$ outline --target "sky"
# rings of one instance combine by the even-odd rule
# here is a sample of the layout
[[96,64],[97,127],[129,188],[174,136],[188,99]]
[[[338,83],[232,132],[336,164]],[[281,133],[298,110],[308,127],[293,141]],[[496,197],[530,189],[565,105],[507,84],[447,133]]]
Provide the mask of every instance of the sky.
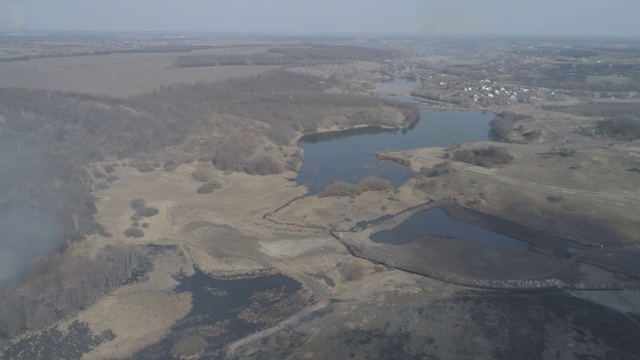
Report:
[[0,0],[0,29],[7,31],[30,30],[197,31],[294,34],[395,33],[495,34],[504,35],[640,36],[640,0]]

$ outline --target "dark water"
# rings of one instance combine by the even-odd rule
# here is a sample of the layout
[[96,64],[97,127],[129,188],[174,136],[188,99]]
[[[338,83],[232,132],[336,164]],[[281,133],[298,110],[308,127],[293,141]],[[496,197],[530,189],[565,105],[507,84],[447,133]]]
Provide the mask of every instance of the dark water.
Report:
[[[278,274],[246,279],[216,279],[198,270],[193,276],[181,279],[180,284],[175,290],[179,292],[187,291],[192,293],[192,310],[188,316],[203,318],[202,324],[208,324],[227,319],[234,319],[232,329],[241,333],[253,330],[252,326],[236,319],[235,314],[238,310],[251,305],[253,301],[251,297],[254,293],[270,290],[284,290],[291,295],[302,287],[300,283],[282,274]],[[206,289],[214,289],[224,292],[223,296],[213,293]]]
[[298,145],[303,148],[305,160],[296,181],[298,185],[307,185],[310,195],[319,193],[328,185],[338,180],[355,183],[368,176],[376,176],[390,180],[395,188],[402,185],[414,174],[409,168],[395,163],[377,161],[374,154],[379,151],[407,150],[426,147],[444,147],[459,143],[489,140],[489,123],[494,117],[493,113],[473,111],[422,109],[419,122],[409,128],[394,130],[371,128],[354,129],[340,132],[308,135],[301,138]]
[[478,226],[470,224],[451,218],[447,212],[440,208],[434,208],[415,214],[391,230],[378,232],[371,236],[372,242],[399,245],[410,243],[422,236],[427,234],[430,235],[459,238],[477,243],[484,246],[506,248],[521,250],[528,250],[529,244],[501,234],[496,233]]

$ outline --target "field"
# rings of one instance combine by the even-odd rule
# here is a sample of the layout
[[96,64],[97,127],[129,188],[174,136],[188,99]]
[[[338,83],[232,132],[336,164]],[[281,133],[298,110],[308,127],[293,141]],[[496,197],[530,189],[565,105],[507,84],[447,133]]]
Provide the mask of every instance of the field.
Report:
[[52,91],[64,91],[102,95],[121,98],[146,93],[170,84],[221,81],[259,75],[275,68],[271,66],[236,66],[208,68],[174,68],[173,64],[179,55],[173,53],[161,54],[114,54],[108,55],[34,59],[28,61],[0,63],[0,83],[5,87],[31,88]]
[[[86,48],[70,41],[63,56],[30,43],[19,49],[3,43],[3,56],[32,56],[0,63],[0,143],[6,175],[0,176],[0,204],[11,210],[20,203],[60,217],[60,251],[32,261],[21,280],[3,290],[0,315],[0,351],[14,359],[61,353],[80,359],[230,358],[234,359],[501,358],[537,359],[580,358],[638,359],[638,250],[640,227],[640,143],[630,133],[616,134],[616,118],[639,108],[633,92],[621,88],[637,80],[630,62],[633,49],[620,45],[618,54],[602,44],[579,44],[573,53],[558,43],[536,47],[535,59],[526,57],[533,40],[369,39],[364,47],[360,39],[215,39],[190,45],[157,39],[120,44],[117,51],[74,55]],[[321,195],[305,196],[308,189],[293,182],[305,157],[297,142],[303,135],[365,127],[400,129],[416,122],[417,106],[371,96],[382,91],[381,80],[420,79],[420,87],[392,89],[394,95],[427,100],[419,105],[492,111],[499,116],[492,126],[497,140],[375,154],[413,170],[416,176],[395,190],[379,180]],[[430,235],[400,245],[373,243],[371,234],[396,227],[411,215],[432,207],[440,207],[455,219],[524,241],[530,247],[525,251],[483,246],[467,239]],[[578,63],[577,55],[609,60],[625,79],[607,82],[608,70],[599,66],[567,67],[552,60],[562,48],[565,63]],[[556,89],[531,85],[562,81]],[[536,79],[522,75],[525,69],[536,69]],[[488,85],[501,93],[489,98]]]

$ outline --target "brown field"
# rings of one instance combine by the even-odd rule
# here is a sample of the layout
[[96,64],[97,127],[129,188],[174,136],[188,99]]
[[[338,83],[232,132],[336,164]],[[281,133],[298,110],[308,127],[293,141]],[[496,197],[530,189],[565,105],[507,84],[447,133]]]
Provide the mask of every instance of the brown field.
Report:
[[[193,68],[172,68],[173,63],[181,53],[154,53],[150,54],[116,54],[97,56],[85,56],[37,59],[23,61],[0,63],[0,86],[40,89],[54,91],[67,91],[117,97],[127,97],[153,91],[153,89],[177,83],[188,83],[222,81],[233,78],[241,78],[258,75],[276,68],[275,66],[236,66]],[[259,51],[253,48],[244,52]],[[205,52],[214,52],[213,49]]]

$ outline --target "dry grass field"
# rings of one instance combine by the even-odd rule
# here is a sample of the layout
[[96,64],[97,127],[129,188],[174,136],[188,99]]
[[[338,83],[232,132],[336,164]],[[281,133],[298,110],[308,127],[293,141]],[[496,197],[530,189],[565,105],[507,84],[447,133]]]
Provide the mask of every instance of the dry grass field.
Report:
[[[83,56],[37,59],[22,61],[0,63],[0,83],[2,87],[15,87],[57,91],[66,91],[123,98],[149,92],[156,88],[178,83],[214,82],[259,75],[277,67],[274,66],[236,66],[193,68],[173,68],[172,65],[181,53],[144,53],[142,54],[115,54],[95,56]],[[200,50],[192,53],[216,54],[221,53],[231,53],[241,55],[264,51],[263,47],[253,48]]]

